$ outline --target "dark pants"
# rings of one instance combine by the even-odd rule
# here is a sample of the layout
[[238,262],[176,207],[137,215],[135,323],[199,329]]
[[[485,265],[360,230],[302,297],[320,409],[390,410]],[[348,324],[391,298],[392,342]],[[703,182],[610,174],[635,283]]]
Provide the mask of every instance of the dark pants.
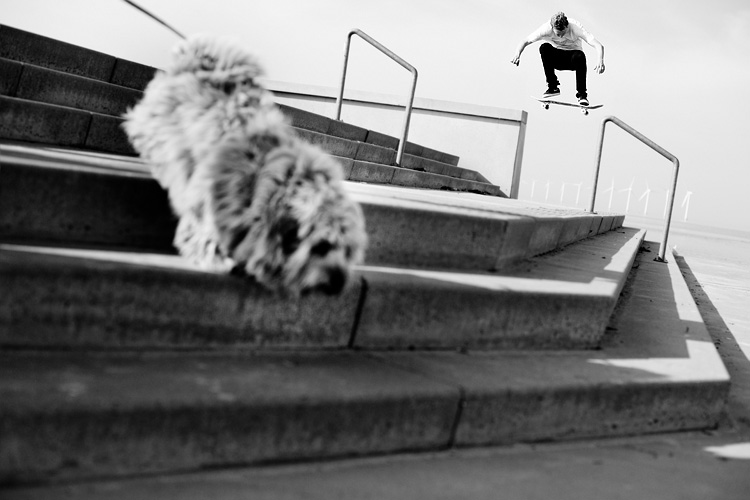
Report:
[[559,87],[559,81],[554,70],[570,70],[576,72],[576,86],[577,92],[576,97],[587,97],[586,82],[587,68],[585,52],[578,50],[563,50],[556,48],[549,43],[545,43],[540,46],[540,53],[547,83],[550,88],[554,88]]

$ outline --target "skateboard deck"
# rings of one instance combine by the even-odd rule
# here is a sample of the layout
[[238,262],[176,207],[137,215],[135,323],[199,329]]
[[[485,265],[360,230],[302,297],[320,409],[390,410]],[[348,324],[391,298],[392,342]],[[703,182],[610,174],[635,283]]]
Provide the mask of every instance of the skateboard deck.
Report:
[[588,115],[589,110],[601,108],[604,105],[600,104],[597,104],[585,106],[579,104],[556,100],[548,98],[541,98],[532,96],[532,98],[540,102],[543,109],[549,109],[549,105],[552,104],[579,108],[584,115]]

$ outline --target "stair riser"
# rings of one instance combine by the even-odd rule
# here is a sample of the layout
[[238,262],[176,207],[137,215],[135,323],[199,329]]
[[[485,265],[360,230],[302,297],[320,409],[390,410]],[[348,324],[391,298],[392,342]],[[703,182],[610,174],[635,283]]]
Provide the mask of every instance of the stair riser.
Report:
[[154,75],[154,68],[117,58],[106,54],[0,24],[0,57],[51,69],[115,84],[141,91]]
[[[0,442],[0,483],[46,482],[123,475],[174,472],[219,467],[412,451],[438,451],[449,446],[468,447],[567,439],[594,438],[714,427],[728,392],[728,384],[676,384],[660,387],[656,384],[595,384],[567,387],[553,383],[547,388],[532,382],[527,389],[476,390],[480,385],[468,378],[461,383],[448,383],[439,375],[399,369],[366,356],[352,355],[342,360],[340,355],[289,358],[266,356],[219,361],[204,357],[122,359],[91,356],[84,360],[24,357],[12,358],[5,355],[1,370],[5,379],[13,381],[18,392],[5,394]],[[39,383],[17,376],[37,364],[37,376],[46,380],[45,392],[38,392]]]
[[[150,67],[7,26],[0,26],[0,94],[15,96],[15,89],[19,89],[18,97],[26,96],[30,99],[119,116],[126,107],[133,104],[156,72],[155,68]],[[367,143],[393,150],[397,150],[399,139],[390,136],[288,106],[282,104],[283,109],[295,126],[336,137]],[[459,157],[407,142],[404,153],[448,165],[457,166]],[[466,179],[487,182],[482,176],[474,172],[468,171]],[[110,95],[110,102],[92,100],[93,94]]]
[[[21,62],[0,58],[0,95],[34,103],[39,103],[83,110],[119,118],[142,98],[143,91]],[[303,138],[319,145],[334,155],[388,165],[395,163],[398,140],[394,144],[380,139],[372,132],[287,106],[281,107]],[[409,143],[405,151],[404,167],[481,182],[487,181],[478,173],[457,167],[458,158]],[[120,145],[117,151],[122,151],[124,146]],[[427,157],[423,156],[427,150]]]
[[[0,241],[45,243],[138,249],[167,253],[175,253],[171,242],[176,222],[170,211],[166,194],[153,179],[144,174],[128,175],[109,173],[105,170],[35,167],[8,161],[0,169]],[[499,257],[506,225],[504,221],[407,209],[391,206],[362,203],[370,242],[366,263],[376,265],[415,265],[422,268],[492,269]]]
[[673,385],[666,387],[608,386],[581,391],[576,389],[538,390],[527,393],[489,394],[469,394],[463,408],[462,420],[458,426],[455,441],[456,446],[465,447],[512,444],[526,442],[611,437],[711,428],[716,426],[728,393],[727,384],[697,384]]
[[[20,71],[15,69],[10,72],[0,73],[0,89],[6,89],[5,95],[31,101],[68,107],[115,116],[120,116],[130,107],[136,104],[142,96],[142,92],[124,87],[22,63]],[[11,65],[12,61],[0,60],[0,67]]]
[[4,163],[0,166],[0,238],[6,241],[40,242],[105,247],[117,247],[174,253],[172,241],[176,225],[169,206],[165,191],[153,180],[143,175],[115,175],[87,170],[23,166]]
[[12,253],[3,253],[0,263],[4,292],[0,296],[0,345],[31,347],[92,347],[112,349],[129,348],[207,348],[227,346],[247,348],[285,347],[306,348],[346,347],[350,341],[361,293],[361,281],[353,278],[343,293],[334,298],[314,293],[298,299],[279,297],[240,278],[135,265],[118,265],[104,261]]
[[122,119],[112,116],[64,107],[0,96],[0,138],[5,139],[88,149],[126,155],[136,155],[128,142],[124,132],[120,127]]
[[412,170],[407,168],[395,167],[341,157],[337,157],[344,168],[346,179],[355,182],[361,182],[371,184],[380,184],[425,189],[445,190],[476,193],[507,198],[506,194],[497,186],[488,183],[465,180],[447,176]]
[[[290,119],[293,126],[318,133],[340,138],[366,143],[393,150],[397,150],[399,145],[399,139],[388,135],[369,130],[303,110],[281,104],[281,108]],[[423,158],[451,166],[458,166],[459,157],[438,151],[416,144],[407,141],[404,151],[405,154]]]
[[[4,96],[0,96],[0,138],[13,140],[82,148],[131,156],[136,154],[122,129],[123,120],[119,117],[67,107]],[[299,134],[305,139],[319,145],[332,155],[339,157],[345,168],[347,179],[359,182],[369,182],[432,189],[448,189],[458,191],[469,191],[496,196],[505,196],[498,186],[473,180],[482,177],[473,172],[445,165],[414,157],[407,157],[412,165],[419,164],[420,171],[390,166],[395,162],[395,151],[369,144],[353,142],[300,129]],[[71,98],[70,106],[79,106],[84,102],[100,100],[95,94],[71,95],[64,92],[49,98],[51,100]],[[442,171],[448,175],[438,175],[429,171],[437,172]],[[120,102],[120,106],[126,106],[127,102]],[[104,107],[111,105],[106,101]]]
[[[459,400],[459,389],[358,356],[323,355],[312,357],[239,357],[219,363],[208,357],[157,358],[138,361],[95,358],[78,362],[27,358],[22,369],[16,359],[3,359],[2,375],[14,380],[25,392],[2,404],[3,418],[0,435],[0,484],[188,470],[234,465],[438,449],[448,446]],[[14,375],[30,365],[36,365],[48,388],[43,394]]]
[[445,283],[434,283],[431,288],[429,282],[407,283],[400,286],[379,276],[371,276],[368,282],[367,297],[357,331],[355,345],[367,349],[441,349],[461,347],[473,350],[500,349],[577,349],[592,348],[598,345],[616,301],[614,297],[581,297],[574,294],[552,294],[541,291],[489,291],[467,286],[451,286]]
[[0,345],[22,348],[94,347],[103,349],[144,348],[337,348],[393,349],[588,348],[598,345],[644,233],[615,233],[571,249],[561,256],[545,256],[506,275],[480,275],[365,267],[358,269],[341,295],[332,298],[313,293],[300,298],[277,296],[244,279],[194,271],[177,257],[5,247],[0,252],[0,272],[4,285],[0,298]]
[[[132,256],[122,262],[93,252],[88,259],[6,249],[0,255],[0,275],[4,284],[0,300],[0,346],[24,348],[71,348],[92,347],[111,350],[138,348],[150,349],[237,348],[344,348],[391,349],[582,348],[597,346],[615,302],[613,294],[579,296],[538,290],[512,291],[498,282],[493,290],[431,279],[404,280],[397,275],[366,269],[360,270],[341,294],[333,298],[313,293],[300,298],[278,296],[240,278],[149,264],[148,256]],[[179,266],[182,261],[175,257],[168,263]]]

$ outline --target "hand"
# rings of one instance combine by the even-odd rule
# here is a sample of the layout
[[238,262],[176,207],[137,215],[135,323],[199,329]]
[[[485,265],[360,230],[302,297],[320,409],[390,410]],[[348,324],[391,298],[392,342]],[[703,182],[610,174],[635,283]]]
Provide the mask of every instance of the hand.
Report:
[[595,66],[594,70],[597,74],[601,74],[604,73],[605,69],[605,65],[603,61],[600,61],[598,65],[596,66]]
[[520,62],[520,58],[519,56],[515,56],[511,61],[511,63],[517,66],[518,66]]

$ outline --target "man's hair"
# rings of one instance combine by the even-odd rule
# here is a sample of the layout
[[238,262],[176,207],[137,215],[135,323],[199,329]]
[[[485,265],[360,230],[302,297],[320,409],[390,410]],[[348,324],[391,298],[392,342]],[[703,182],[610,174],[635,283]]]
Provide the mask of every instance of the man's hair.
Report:
[[558,12],[551,17],[550,22],[553,27],[558,30],[564,30],[569,24],[568,20],[566,16],[563,12]]

